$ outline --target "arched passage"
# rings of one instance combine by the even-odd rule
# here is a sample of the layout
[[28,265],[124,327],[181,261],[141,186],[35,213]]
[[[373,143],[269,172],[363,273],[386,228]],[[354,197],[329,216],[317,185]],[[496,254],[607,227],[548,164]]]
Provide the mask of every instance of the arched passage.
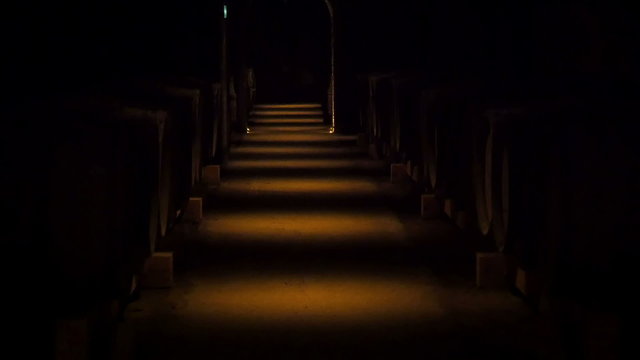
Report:
[[244,55],[248,67],[254,68],[257,80],[257,100],[263,102],[321,102],[327,111],[329,121],[334,124],[334,48],[333,6],[329,0],[273,0],[271,1],[248,1],[244,10],[242,22],[244,39],[237,50]]
[[[216,357],[395,357],[491,357],[520,358],[561,348],[557,357],[615,358],[631,307],[629,297],[609,296],[624,291],[631,271],[637,206],[629,194],[637,193],[636,162],[637,107],[633,101],[638,60],[632,45],[639,29],[628,11],[614,1],[560,4],[528,1],[490,6],[466,0],[427,1],[227,0],[228,16],[222,0],[193,4],[185,0],[153,4],[105,2],[97,7],[64,1],[42,6],[25,5],[17,11],[4,7],[3,46],[8,59],[6,88],[11,94],[0,109],[4,122],[2,147],[7,150],[3,204],[9,217],[4,232],[9,269],[20,269],[7,286],[15,297],[17,351],[79,349],[106,359],[112,342],[115,301],[129,301],[135,272],[145,276],[144,258],[156,240],[162,249],[177,250],[177,289],[148,292],[146,309],[135,303],[122,326],[134,325],[137,357],[160,359]],[[236,137],[241,90],[249,66],[281,55],[268,46],[260,51],[247,40],[267,32],[245,30],[258,18],[275,26],[289,20],[286,36],[303,35],[301,28],[317,29],[326,46],[317,55],[324,65],[323,85],[316,91],[333,112],[333,37],[328,41],[326,21],[315,27],[313,19],[333,19],[332,3],[337,6],[340,132],[370,130],[363,136],[329,135],[321,119],[312,118],[322,134],[287,134],[274,142],[266,139],[283,128]],[[193,186],[198,173],[199,120],[222,130],[216,159],[225,187]],[[474,278],[478,285],[507,284],[548,315],[540,319],[498,291],[473,290]],[[289,67],[290,80],[275,71],[273,87],[304,98],[294,80],[306,71]],[[282,45],[283,52],[313,58],[314,50],[294,41]],[[203,218],[197,227],[185,218],[190,203]],[[163,254],[164,280],[172,279],[170,257]],[[389,185],[389,161],[402,182]],[[171,237],[158,238],[164,220]],[[45,333],[46,344],[35,343],[35,333]],[[552,325],[538,335],[539,319]],[[42,294],[56,294],[43,305]]]

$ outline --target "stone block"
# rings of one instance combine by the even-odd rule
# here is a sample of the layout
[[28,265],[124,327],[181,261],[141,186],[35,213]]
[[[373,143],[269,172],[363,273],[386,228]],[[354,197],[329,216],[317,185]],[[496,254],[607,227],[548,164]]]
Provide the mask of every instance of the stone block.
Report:
[[374,142],[373,144],[369,144],[368,149],[369,155],[372,159],[376,160],[380,160],[381,158],[380,153],[378,149],[378,147]]
[[416,183],[421,183],[422,181],[422,167],[418,165],[414,165],[412,170],[411,175],[412,180]]
[[203,216],[203,199],[200,197],[191,197],[188,202],[185,211],[183,219],[189,222],[197,223],[201,221]]
[[468,213],[465,211],[456,211],[455,214],[455,222],[457,226],[461,229],[469,229],[471,226],[471,222]]
[[498,288],[506,286],[506,259],[503,253],[498,252],[486,253],[487,252],[481,253],[476,253],[476,286],[483,288]]
[[390,177],[391,183],[397,183],[401,182],[407,178],[407,169],[405,165],[401,163],[394,163],[396,164],[391,164],[391,175]]
[[220,165],[208,165],[203,168],[202,173],[202,177],[201,179],[204,184],[211,186],[216,186],[220,185],[221,180],[220,171]]
[[421,197],[421,214],[422,218],[427,219],[432,219],[440,217],[442,213],[442,208],[440,200],[436,198],[434,194],[423,194]]
[[444,200],[444,204],[443,206],[445,215],[446,215],[451,219],[455,221],[455,202],[452,198],[448,198]]
[[364,133],[361,133],[357,134],[357,146],[362,148],[366,147],[368,143],[366,134]]
[[538,280],[536,275],[532,272],[523,270],[522,268],[518,267],[516,271],[516,275],[515,286],[523,295],[528,296],[536,296],[540,294],[540,289]]
[[80,360],[89,359],[89,322],[88,317],[79,317],[81,318],[63,319],[59,319],[56,324],[56,328],[55,332],[56,340],[55,358],[59,360]]
[[157,252],[150,256],[145,263],[143,273],[140,278],[140,286],[144,288],[167,288],[173,286],[173,252]]

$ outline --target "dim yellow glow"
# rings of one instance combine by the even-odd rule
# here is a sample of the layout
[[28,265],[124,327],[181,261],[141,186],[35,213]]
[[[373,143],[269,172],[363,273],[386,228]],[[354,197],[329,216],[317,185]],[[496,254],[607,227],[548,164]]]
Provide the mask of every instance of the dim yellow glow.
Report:
[[370,169],[368,170],[380,169],[383,165],[382,161],[354,159],[328,159],[330,160],[321,159],[295,160],[233,160],[228,162],[228,167],[236,169],[307,169],[311,170],[316,169]]
[[283,142],[318,142],[316,143],[339,141],[351,142],[355,145],[357,139],[356,136],[350,135],[335,134],[332,136],[328,136],[328,134],[309,133],[290,133],[286,134],[256,134],[250,137],[247,137],[244,141],[247,143],[254,141],[278,143]]
[[266,110],[257,110],[252,112],[253,115],[266,116],[281,116],[285,115],[296,116],[311,116],[313,115],[320,116],[324,113],[321,111],[309,110],[303,111],[299,111],[295,110],[291,111]]
[[276,126],[260,127],[256,127],[254,133],[263,133],[286,132],[302,132],[311,133],[315,132],[318,133],[322,133],[327,132],[327,128],[321,124],[316,125],[310,124],[312,125],[283,126]]
[[302,103],[300,104],[263,104],[255,105],[254,108],[259,109],[298,109],[321,108],[320,104],[307,103],[307,104]]
[[241,146],[243,147],[232,148],[231,153],[235,155],[247,155],[258,154],[274,156],[295,154],[300,156],[307,155],[314,155],[319,157],[326,156],[351,156],[362,153],[362,150],[356,147],[350,148],[316,147],[306,147],[284,146]]
[[335,128],[333,127],[332,127],[329,129],[329,133],[332,134],[336,133],[335,132]]
[[280,212],[272,210],[263,212],[259,211],[249,212],[245,211],[214,214],[205,218],[200,226],[201,233],[208,238],[234,242],[319,243],[358,243],[389,242],[400,245],[403,241],[404,229],[402,223],[395,217],[393,213],[382,210],[371,213],[331,212]]
[[409,276],[399,277],[382,277],[358,275],[344,276],[311,274],[307,276],[288,276],[284,275],[231,277],[202,282],[195,280],[195,290],[189,297],[189,307],[187,311],[190,315],[205,318],[211,321],[231,322],[237,325],[246,324],[253,326],[262,323],[292,325],[302,325],[306,327],[329,325],[344,325],[368,323],[422,321],[443,315],[443,310],[436,297],[434,289],[426,285],[423,279]]
[[289,118],[291,117],[284,118],[270,117],[272,118],[267,118],[253,119],[252,122],[256,124],[279,124],[284,123],[289,124],[293,123],[297,125],[298,124],[323,124],[323,119],[320,117],[303,117]]
[[325,195],[336,196],[356,195],[361,196],[379,196],[379,188],[376,182],[371,180],[357,179],[337,179],[297,178],[293,179],[289,178],[264,178],[252,179],[231,179],[224,182],[220,188],[225,194],[232,193],[242,195],[246,195],[248,191],[253,194],[289,194],[293,195],[297,194],[310,193],[317,196]]

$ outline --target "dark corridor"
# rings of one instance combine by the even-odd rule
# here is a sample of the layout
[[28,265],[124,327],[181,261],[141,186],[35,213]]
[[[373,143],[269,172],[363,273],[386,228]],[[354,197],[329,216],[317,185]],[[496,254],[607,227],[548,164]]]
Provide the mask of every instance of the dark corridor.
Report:
[[2,237],[5,248],[4,321],[9,354],[20,359],[331,359],[388,358],[407,359],[637,359],[632,337],[633,289],[638,237],[638,25],[625,3],[616,1],[426,1],[302,0],[121,1],[63,2],[6,2],[0,5],[3,97],[0,110],[2,161]]

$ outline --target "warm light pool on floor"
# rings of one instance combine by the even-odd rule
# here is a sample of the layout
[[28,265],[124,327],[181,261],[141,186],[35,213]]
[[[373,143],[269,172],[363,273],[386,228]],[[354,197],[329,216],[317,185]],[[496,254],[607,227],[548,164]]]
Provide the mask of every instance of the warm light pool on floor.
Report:
[[200,232],[211,239],[214,244],[219,238],[225,241],[305,243],[347,242],[370,243],[375,240],[397,242],[402,240],[403,225],[392,213],[381,211],[373,213],[359,213],[335,211],[331,212],[304,212],[268,211],[249,211],[227,212],[207,217],[200,225]]
[[319,196],[323,195],[328,196],[377,196],[379,189],[377,183],[371,180],[358,178],[352,179],[338,179],[330,178],[326,179],[312,178],[257,178],[255,179],[235,179],[227,181],[222,185],[221,189],[225,194],[234,193],[246,195],[248,193],[255,194],[280,195],[312,195]]
[[333,275],[311,274],[303,277],[282,275],[260,276],[237,276],[199,281],[195,280],[197,289],[188,296],[189,304],[185,311],[189,315],[206,318],[210,321],[220,321],[238,323],[284,325],[304,324],[306,326],[341,325],[409,321],[422,321],[442,315],[443,311],[437,299],[435,291],[424,283],[420,278],[404,277],[382,277],[371,275],[352,275],[347,276]]

